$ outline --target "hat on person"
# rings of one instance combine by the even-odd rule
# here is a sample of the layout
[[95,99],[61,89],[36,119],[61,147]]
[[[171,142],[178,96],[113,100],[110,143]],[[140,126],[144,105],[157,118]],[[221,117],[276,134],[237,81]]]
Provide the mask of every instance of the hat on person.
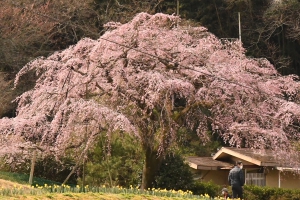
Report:
[[223,191],[228,193],[228,189],[227,188],[223,188],[222,191],[223,193]]

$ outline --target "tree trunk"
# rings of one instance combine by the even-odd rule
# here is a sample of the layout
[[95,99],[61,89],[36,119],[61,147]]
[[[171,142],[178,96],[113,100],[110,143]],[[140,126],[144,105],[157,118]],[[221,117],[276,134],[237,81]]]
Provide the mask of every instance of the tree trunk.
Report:
[[77,162],[75,166],[73,167],[71,171],[63,182],[62,184],[65,185],[69,179],[75,171],[77,168],[80,162],[81,161]]
[[142,183],[141,188],[142,190],[150,188],[152,188],[155,178],[155,176],[157,172],[161,165],[163,156],[161,155],[157,155],[157,151],[154,151],[149,148],[147,148],[145,153],[146,153],[144,165],[143,170],[142,179]]
[[36,155],[37,153],[35,148],[33,151],[33,153],[31,162],[31,166],[29,180],[29,184],[32,185],[33,181],[34,171],[36,159]]

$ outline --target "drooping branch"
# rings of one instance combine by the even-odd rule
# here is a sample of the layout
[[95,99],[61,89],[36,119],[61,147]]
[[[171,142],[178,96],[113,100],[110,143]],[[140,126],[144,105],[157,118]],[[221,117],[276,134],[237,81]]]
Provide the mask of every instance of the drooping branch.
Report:
[[[225,44],[202,27],[187,27],[175,26],[179,21],[178,16],[159,14],[151,15],[142,12],[131,21],[125,24],[110,23],[113,27],[97,40],[85,38],[63,51],[54,53],[47,58],[39,58],[27,64],[17,75],[16,81],[29,71],[34,71],[39,75],[35,87],[18,98],[18,112],[15,118],[0,119],[0,130],[4,136],[9,135],[20,143],[25,142],[32,144],[43,141],[41,147],[58,155],[63,155],[66,149],[81,146],[86,131],[84,122],[88,121],[89,136],[94,137],[103,129],[107,130],[107,136],[116,131],[134,136],[141,144],[145,153],[149,151],[149,160],[168,151],[176,145],[178,129],[183,126],[191,131],[195,131],[202,140],[210,130],[217,134],[227,143],[232,146],[244,146],[256,148],[274,148],[278,146],[281,150],[293,151],[292,140],[300,136],[298,129],[293,125],[299,121],[300,85],[296,76],[280,76],[272,64],[264,59],[259,60],[246,57],[242,46],[228,40]],[[157,167],[147,163],[145,182],[150,179]],[[82,149],[74,148],[75,153],[81,154]]]

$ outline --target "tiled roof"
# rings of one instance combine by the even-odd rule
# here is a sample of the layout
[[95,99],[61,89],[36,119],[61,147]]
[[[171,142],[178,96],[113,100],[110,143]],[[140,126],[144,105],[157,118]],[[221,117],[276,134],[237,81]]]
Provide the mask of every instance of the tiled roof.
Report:
[[216,160],[215,160],[211,157],[205,157],[189,156],[191,157],[187,157],[186,160],[187,162],[190,166],[191,167],[195,169],[210,170],[227,169],[232,168],[233,166],[233,165],[229,163]]
[[247,148],[242,148],[226,147],[222,147],[213,157],[213,159],[218,160],[229,161],[229,159],[234,157],[241,160],[246,161],[252,164],[260,166],[278,166],[279,164],[276,159],[273,152],[269,150],[255,150]]
[[269,150],[255,150],[247,148],[223,147],[211,157],[203,157],[191,156],[186,158],[187,163],[193,168],[196,169],[209,170],[230,169],[233,167],[233,163],[238,160],[242,161],[244,165],[249,167],[254,166],[265,167],[269,166],[278,168],[280,170],[290,169],[291,167],[290,165],[277,159],[276,152]]

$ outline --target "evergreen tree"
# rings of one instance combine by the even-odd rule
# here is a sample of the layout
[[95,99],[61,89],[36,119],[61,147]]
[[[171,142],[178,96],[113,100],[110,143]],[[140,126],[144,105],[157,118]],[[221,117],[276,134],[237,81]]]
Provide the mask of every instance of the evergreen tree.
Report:
[[165,189],[170,190],[183,190],[183,191],[192,189],[193,181],[192,173],[188,164],[185,163],[184,160],[180,155],[176,154],[170,154],[165,157],[165,158],[162,163],[157,175],[156,174],[154,187],[157,188]]
[[[80,177],[78,180],[78,184],[82,184],[84,182],[86,184],[96,186],[101,186],[105,185],[110,187],[117,186],[121,186],[129,188],[130,185],[137,186],[141,184],[141,177],[143,161],[144,159],[141,153],[141,148],[139,148],[140,144],[133,138],[127,135],[121,135],[117,133],[113,134],[111,138],[111,142],[108,142],[104,132],[97,139],[97,141],[94,146],[90,151],[87,157],[87,160],[85,168],[81,167]],[[83,173],[85,173],[85,181],[83,178]],[[81,170],[85,170],[84,172]]]

